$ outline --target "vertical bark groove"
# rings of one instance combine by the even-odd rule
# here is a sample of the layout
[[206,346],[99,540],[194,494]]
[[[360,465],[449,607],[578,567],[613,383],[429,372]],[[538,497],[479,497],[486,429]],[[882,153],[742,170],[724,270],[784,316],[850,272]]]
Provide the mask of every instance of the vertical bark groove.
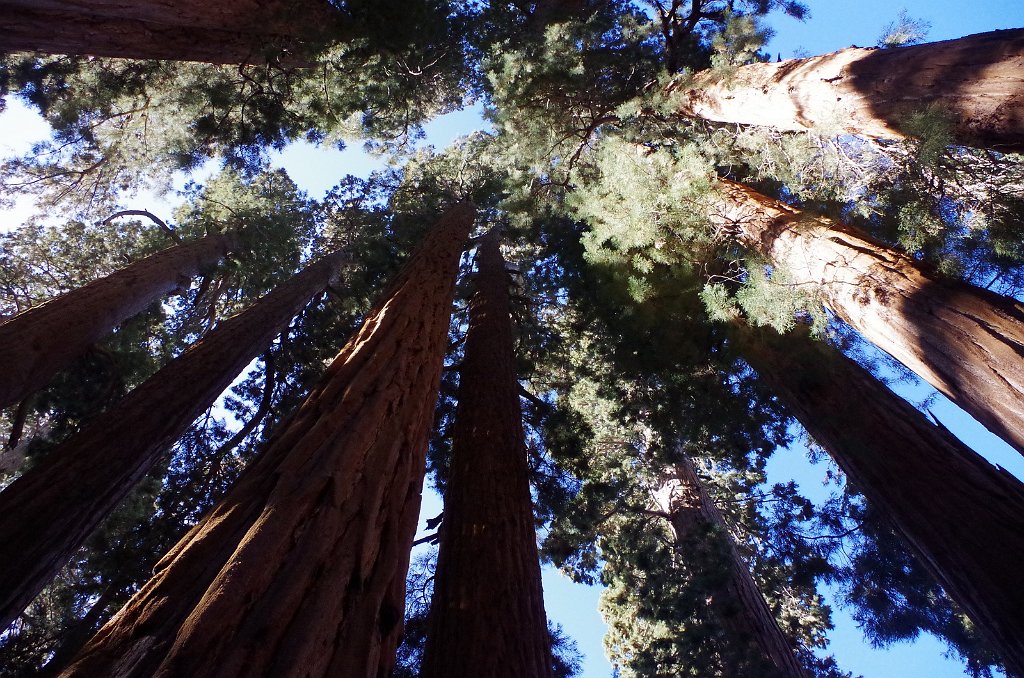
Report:
[[133,488],[202,411],[207,409],[249,362],[254,359],[317,292],[321,291],[336,274],[345,254],[338,252],[317,262],[239,314],[222,322],[220,326],[149,378],[110,410],[98,416],[88,427],[66,441],[0,493],[0,544],[0,628],[5,628],[22,611],[104,519]]
[[158,563],[153,578],[86,646],[64,676],[305,676],[387,676],[393,663],[404,603],[404,581],[418,514],[426,445],[439,382],[458,261],[473,221],[474,206],[462,202],[445,214],[301,407],[279,428],[260,457],[248,467],[226,497]]
[[1024,676],[1024,590],[1018,581],[1024,568],[1024,484],[980,457],[943,428],[931,424],[923,415],[840,352],[793,333],[783,338],[771,331],[744,329],[741,333],[741,353],[817,441],[829,452],[853,485],[890,522],[906,544],[988,638],[1011,672]]
[[878,348],[888,353],[957,404],[995,434],[1024,455],[1024,304],[962,282],[942,279],[928,273],[909,256],[881,245],[850,227],[823,217],[812,217],[733,181],[719,180],[724,197],[713,219],[717,224],[739,231],[741,240],[788,273],[792,284],[812,286],[820,292],[826,305]]
[[189,243],[172,247],[145,258],[107,276],[18,314],[0,325],[0,405],[0,409],[20,400],[45,385],[52,376],[70,364],[90,346],[108,334],[123,321],[137,314],[206,268],[213,265],[235,246],[234,235],[214,235]]
[[879,138],[901,138],[906,135],[905,124],[910,115],[936,104],[951,118],[955,143],[1018,152],[1024,149],[1024,28],[977,34],[954,40],[890,49],[847,48],[827,55],[740,67],[728,80],[710,70],[697,75],[692,81],[674,87],[681,113],[718,122],[768,126],[783,130],[822,129]]
[[509,278],[499,248],[499,233],[493,229],[480,243],[475,293],[470,304],[470,318],[460,379],[450,474],[446,490],[444,518],[440,530],[440,546],[427,638],[421,670],[422,678],[490,678],[551,677],[552,665],[544,607],[515,359],[509,296]]

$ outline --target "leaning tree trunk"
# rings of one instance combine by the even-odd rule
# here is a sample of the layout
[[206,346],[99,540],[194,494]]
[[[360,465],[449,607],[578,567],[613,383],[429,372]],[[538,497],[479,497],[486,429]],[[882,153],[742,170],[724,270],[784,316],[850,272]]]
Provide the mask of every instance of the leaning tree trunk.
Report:
[[116,0],[0,0],[0,53],[21,51],[141,59],[158,59],[226,64],[253,64],[270,62],[301,63],[306,59],[298,56],[313,45],[340,35],[340,13],[326,0],[176,0],[172,2],[149,0],[134,1]]
[[861,367],[834,349],[797,332],[783,338],[771,331],[746,329],[741,330],[740,352],[814,438],[829,452],[853,485],[889,521],[906,544],[987,637],[1010,671],[1024,677],[1024,591],[1019,578],[1024,569],[1024,486],[1019,480],[984,460],[945,429],[929,422],[924,415],[892,392]]
[[445,214],[392,286],[330,366],[327,373],[296,413],[276,431],[263,453],[245,471],[223,500],[158,562],[153,579],[90,641],[63,676],[107,676],[371,677],[388,675],[402,626],[405,577],[419,509],[427,441],[436,400],[459,258],[473,221],[473,206],[463,202]]
[[743,66],[727,77],[708,70],[672,86],[681,113],[713,121],[773,127],[782,130],[816,129],[881,138],[903,138],[907,133],[905,125],[912,114],[934,105],[951,119],[954,143],[1019,152],[1024,148],[1024,28],[971,35],[960,39],[892,49],[848,48],[828,55]]
[[84,430],[67,440],[0,493],[0,589],[0,628],[6,628],[63,566],[100,523],[127,496],[180,435],[227,388],[235,377],[259,354],[316,293],[322,291],[336,275],[345,255],[340,251],[317,262],[239,314],[222,322],[218,327],[131,392],[121,402],[92,421]]
[[439,554],[421,675],[425,678],[552,676],[552,663],[544,608],[514,352],[509,296],[509,278],[499,248],[499,233],[493,229],[480,243],[475,293],[470,304],[470,319],[460,377],[449,478],[447,484]]
[[214,265],[237,244],[234,235],[214,235],[189,243],[172,247],[145,258],[107,276],[21,313],[0,325],[0,409],[19,401],[45,385],[53,375],[69,365],[92,345],[107,335],[123,321],[137,314],[169,293],[187,284],[188,280],[204,269]]
[[877,347],[890,354],[1024,455],[1024,304],[971,285],[934,276],[907,255],[877,243],[855,229],[822,217],[811,216],[760,194],[739,183],[721,179],[720,187],[724,196],[711,220],[719,227],[730,231],[788,275],[788,284],[817,288],[827,306]]
[[727,653],[750,657],[763,668],[760,673],[788,678],[806,678],[808,674],[799,661],[794,649],[794,642],[784,634],[738,550],[719,510],[704,488],[690,460],[686,459],[672,469],[672,477],[666,480],[657,494],[662,509],[668,516],[678,546],[709,536],[722,540],[728,562],[723,564],[727,570],[722,590],[711,595],[715,617],[720,620],[726,633]]

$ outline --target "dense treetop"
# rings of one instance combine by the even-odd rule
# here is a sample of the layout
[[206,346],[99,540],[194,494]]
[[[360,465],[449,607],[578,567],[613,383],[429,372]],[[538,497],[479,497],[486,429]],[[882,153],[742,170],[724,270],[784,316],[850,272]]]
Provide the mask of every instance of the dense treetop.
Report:
[[[805,216],[851,228],[955,290],[971,285],[1014,299],[1023,287],[1024,164],[1018,154],[954,144],[950,113],[934,103],[907,109],[903,140],[841,134],[826,126],[802,132],[710,121],[682,113],[683,98],[701,73],[729,83],[740,68],[770,61],[763,51],[773,14],[804,18],[808,9],[796,1],[554,0],[547,3],[416,2],[333,2],[344,28],[307,38],[296,61],[273,49],[242,65],[32,53],[9,53],[0,64],[0,93],[34,105],[53,129],[51,139],[0,165],[0,200],[34,195],[40,215],[0,237],[0,317],[10,317],[174,244],[216,233],[236,234],[240,245],[219,264],[128,321],[38,392],[0,416],[6,439],[0,467],[7,484],[166,363],[317,258],[341,249],[347,256],[341,279],[315,298],[181,439],[0,640],[0,676],[19,676],[59,666],[147,580],[156,560],[217,501],[311,389],[435,217],[453,202],[470,198],[479,208],[477,233],[501,227],[510,276],[526,434],[542,557],[579,582],[602,582],[607,652],[620,675],[770,675],[752,640],[737,641],[729,623],[742,613],[724,595],[734,562],[748,570],[802,666],[812,676],[849,676],[827,650],[832,611],[822,595],[827,584],[875,646],[936,634],[975,676],[992,676],[1004,660],[883,516],[836,467],[827,500],[812,503],[793,482],[769,483],[765,463],[807,432],[744,355],[744,328],[791,334],[794,355],[807,335],[858,359],[866,346],[820,286],[773,260],[729,214],[728,182],[736,182]],[[326,145],[365,143],[392,165],[365,178],[344,175],[324,197],[313,198],[268,162],[268,153],[301,139]],[[465,256],[428,463],[435,488],[445,489],[472,261]],[[408,622],[398,675],[414,675],[421,653],[433,562],[428,555],[415,560],[410,576]],[[482,100],[489,126],[444,150],[416,148],[424,121]],[[687,468],[716,509],[682,531],[665,497]],[[213,162],[210,178],[188,183],[173,214],[141,212],[131,196],[162,189]],[[891,47],[918,41],[920,25],[904,15],[882,40]],[[570,643],[557,643],[556,675],[571,675],[576,668]],[[882,384],[904,367],[860,358]]]

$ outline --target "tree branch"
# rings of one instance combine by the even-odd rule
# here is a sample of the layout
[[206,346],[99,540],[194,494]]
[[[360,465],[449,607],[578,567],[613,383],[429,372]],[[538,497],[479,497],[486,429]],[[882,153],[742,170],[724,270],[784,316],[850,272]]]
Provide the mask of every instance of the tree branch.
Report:
[[221,459],[241,443],[254,430],[270,411],[276,382],[275,373],[275,360],[273,354],[268,350],[263,355],[265,366],[265,381],[262,398],[257,410],[247,423],[215,452],[215,457]]
[[11,426],[11,431],[6,446],[8,450],[14,449],[20,441],[23,434],[28,413],[34,394],[23,399],[19,404],[14,414]]
[[106,225],[115,219],[124,216],[140,216],[148,218],[164,231],[175,243],[181,244],[181,239],[178,233],[170,227],[162,220],[147,210],[123,210],[114,213],[101,222],[102,225]]
[[434,544],[438,543],[439,538],[439,534],[435,532],[435,533],[427,535],[419,539],[414,541],[412,545],[414,547],[425,543],[429,543]]
[[520,396],[526,399],[536,407],[541,410],[548,413],[552,410],[552,405],[541,399],[528,391],[520,383],[519,390]]

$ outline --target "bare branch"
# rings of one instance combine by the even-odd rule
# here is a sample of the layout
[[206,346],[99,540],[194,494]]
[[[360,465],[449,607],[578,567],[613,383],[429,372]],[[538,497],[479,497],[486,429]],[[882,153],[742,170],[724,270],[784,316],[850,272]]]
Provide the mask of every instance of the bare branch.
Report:
[[181,244],[181,239],[177,232],[166,224],[165,222],[147,210],[123,210],[114,213],[101,222],[102,225],[106,225],[115,219],[124,216],[140,216],[148,218],[163,230],[176,243]]

